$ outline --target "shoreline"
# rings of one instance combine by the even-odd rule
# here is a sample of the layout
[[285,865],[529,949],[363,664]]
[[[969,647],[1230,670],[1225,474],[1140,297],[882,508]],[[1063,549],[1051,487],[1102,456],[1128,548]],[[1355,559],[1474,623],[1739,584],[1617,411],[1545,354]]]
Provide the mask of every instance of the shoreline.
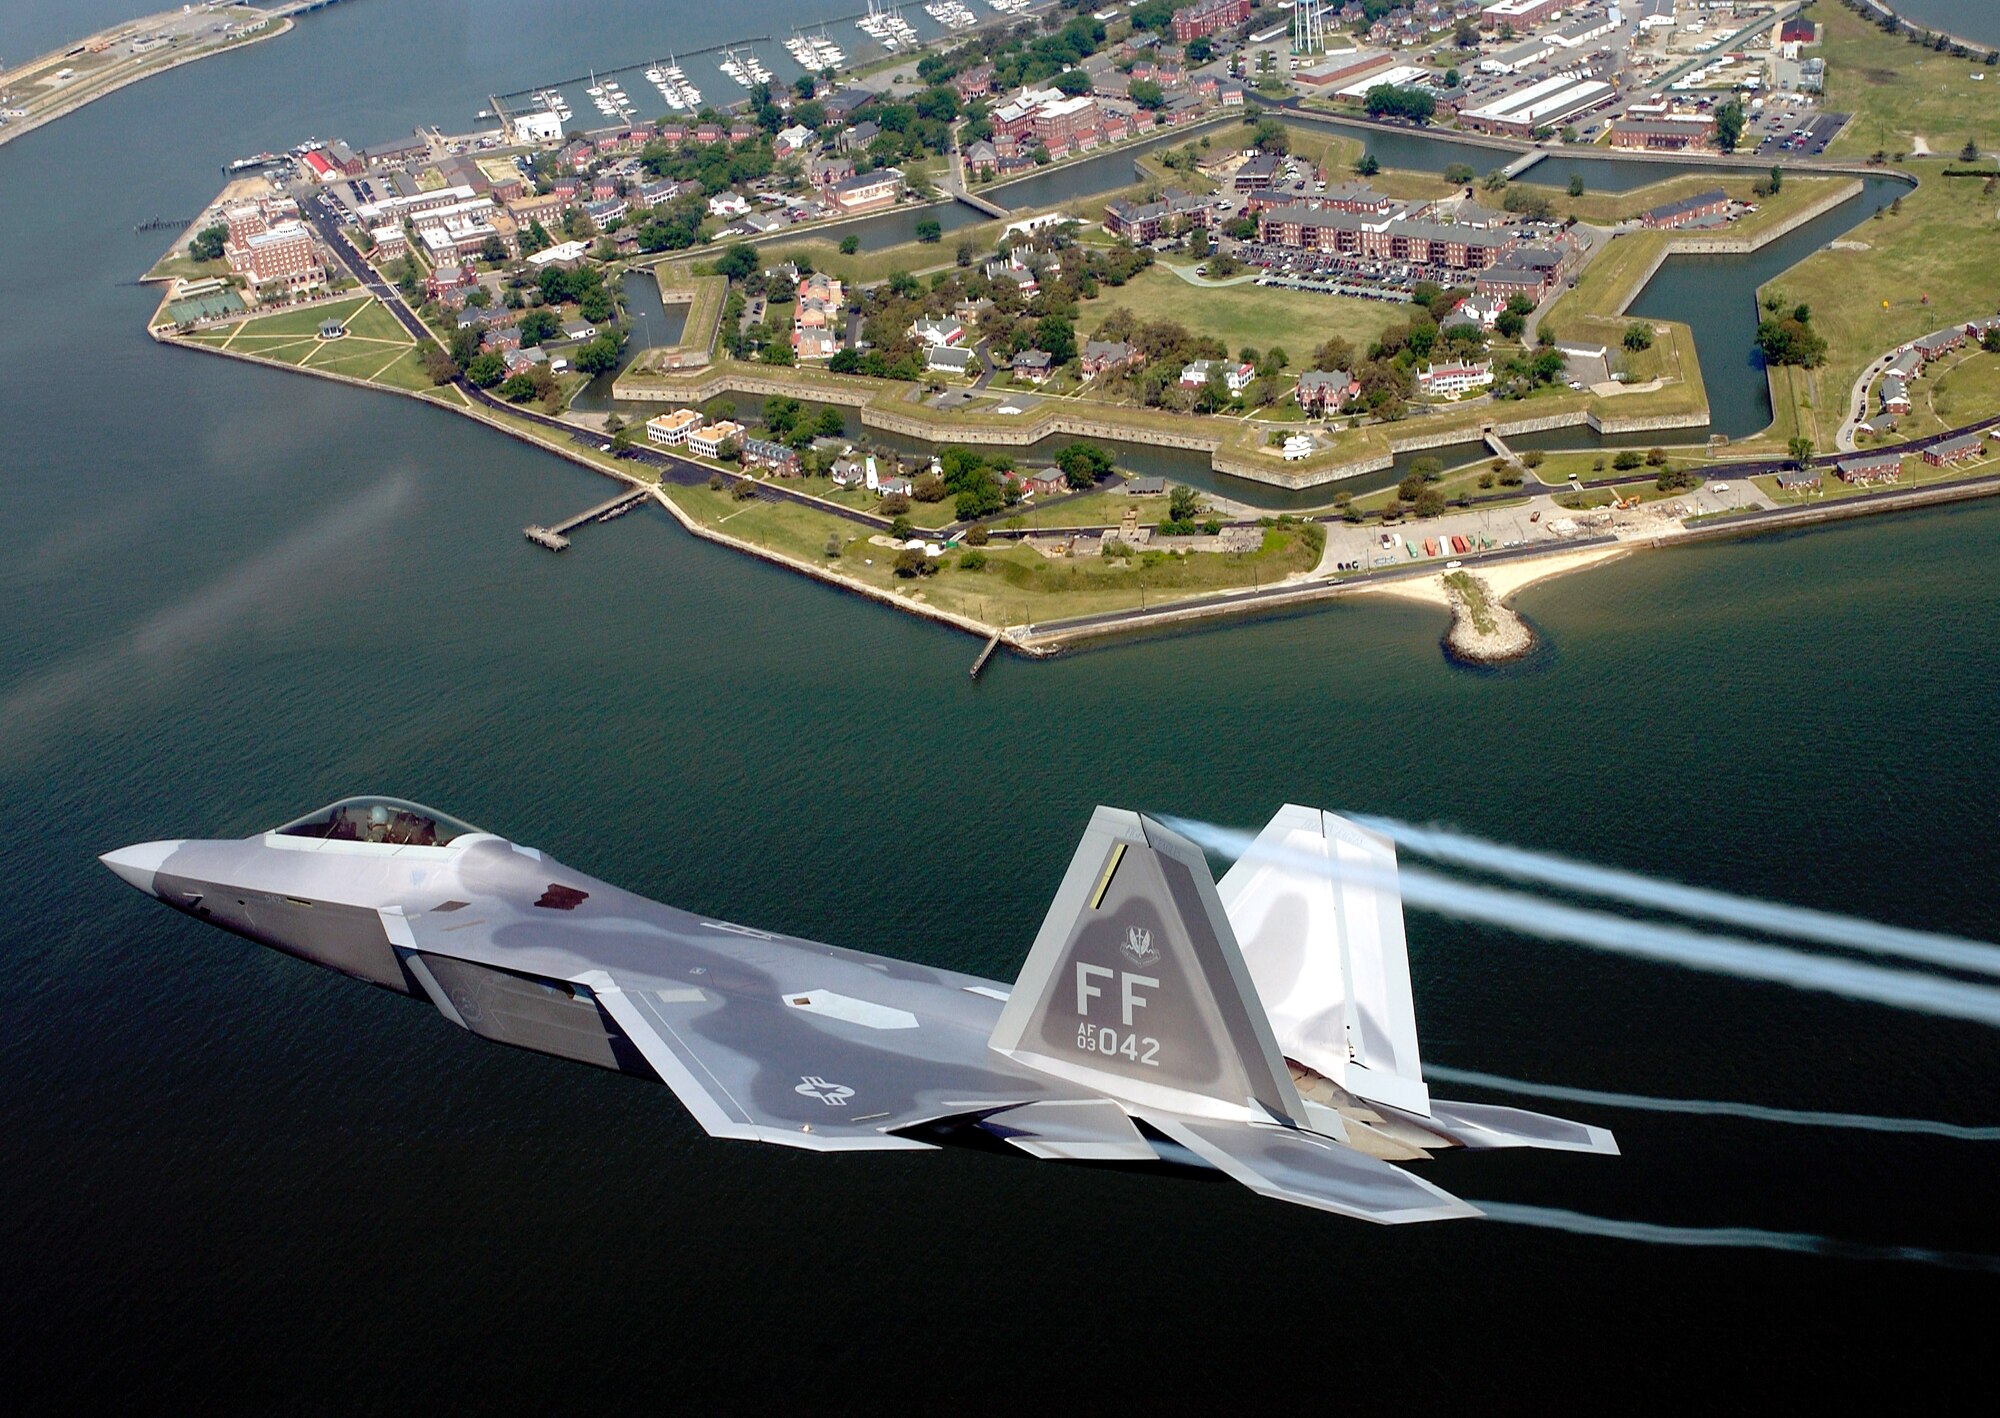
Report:
[[[881,605],[914,614],[982,640],[993,639],[1023,658],[1042,659],[1131,637],[1207,627],[1209,623],[1309,608],[1339,597],[1377,595],[1450,609],[1453,601],[1437,568],[1335,580],[1310,573],[1267,588],[1239,587],[1145,608],[1102,613],[1052,622],[997,625],[891,592],[699,522],[673,503],[658,482],[632,476],[541,433],[496,419],[472,403],[456,406],[428,392],[375,383],[339,372],[295,365],[251,353],[198,344],[164,329],[147,329],[155,343],[241,360],[283,372],[328,378],[360,388],[400,395],[465,417],[629,487],[647,489],[686,532]],[[2000,472],[1961,482],[1882,491],[1824,504],[1776,508],[1633,540],[1611,539],[1464,557],[1464,567],[1485,584],[1497,605],[1533,585],[1651,549],[1776,532],[1805,530],[1826,523],[2000,495]]]
[[[81,93],[73,102],[65,102],[30,118],[0,126],[0,146],[32,133],[130,85],[168,73],[183,66],[244,49],[290,32],[297,23],[291,16],[282,16],[265,31],[229,43],[182,56],[160,66],[141,68],[110,83]],[[76,43],[86,44],[106,33],[117,33],[175,12],[162,12],[161,16],[145,17],[84,38]],[[66,51],[57,50],[22,65],[17,72],[30,70],[49,62]]]

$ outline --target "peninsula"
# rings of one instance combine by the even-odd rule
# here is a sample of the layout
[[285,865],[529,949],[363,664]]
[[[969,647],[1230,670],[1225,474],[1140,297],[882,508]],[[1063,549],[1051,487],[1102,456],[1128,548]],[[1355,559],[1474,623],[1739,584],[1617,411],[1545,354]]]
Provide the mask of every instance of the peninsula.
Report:
[[208,0],[122,23],[11,68],[0,68],[0,144],[5,144],[128,85],[195,61],[289,32],[295,14],[333,3],[337,0],[297,0],[265,8],[219,0]]
[[[728,109],[703,99],[694,55],[491,97],[499,128],[375,145],[305,144],[268,170],[232,181],[161,262],[156,339],[418,396],[549,448],[651,495],[693,533],[1033,654],[1124,631],[1284,606],[1438,573],[1755,530],[1995,490],[1986,432],[2000,421],[2000,325],[1982,254],[1993,249],[1998,174],[1975,135],[1947,159],[1911,127],[1906,147],[1861,150],[1867,133],[1935,123],[1938,50],[1894,42],[1839,5],[1744,7],[1716,46],[1647,22],[1678,13],[1672,1],[1567,18],[1431,2],[1414,39],[1357,3],[1341,21],[1398,63],[1356,62],[1308,4],[1276,33],[1247,2],[1091,14],[1064,4],[838,70],[817,36],[793,36],[800,75],[781,85],[747,43],[710,57],[748,96]],[[1860,228],[1754,292],[1773,422],[1750,436],[1717,433],[1691,325],[1627,312],[1675,254],[1748,255],[1838,211]],[[1967,79],[1955,117],[1991,125],[1998,90]],[[1179,450],[1167,476],[1147,471],[1152,450]],[[660,94],[650,118],[625,84]],[[1970,76],[1984,57],[1944,55]],[[608,122],[572,124],[583,102]]]

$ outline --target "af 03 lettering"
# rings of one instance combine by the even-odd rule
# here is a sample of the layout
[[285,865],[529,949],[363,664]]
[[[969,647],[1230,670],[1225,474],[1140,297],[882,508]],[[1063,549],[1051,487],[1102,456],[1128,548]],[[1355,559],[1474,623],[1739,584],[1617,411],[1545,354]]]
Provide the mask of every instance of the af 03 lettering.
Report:
[[1127,1027],[1133,1026],[1135,1010],[1146,1008],[1148,1002],[1140,992],[1144,989],[1157,989],[1161,982],[1156,978],[1112,969],[1079,961],[1076,966],[1076,1010],[1080,1017],[1090,1017],[1091,1001],[1103,997],[1104,990],[1092,980],[1097,979],[1109,980],[1115,976],[1117,980],[1121,1023]]

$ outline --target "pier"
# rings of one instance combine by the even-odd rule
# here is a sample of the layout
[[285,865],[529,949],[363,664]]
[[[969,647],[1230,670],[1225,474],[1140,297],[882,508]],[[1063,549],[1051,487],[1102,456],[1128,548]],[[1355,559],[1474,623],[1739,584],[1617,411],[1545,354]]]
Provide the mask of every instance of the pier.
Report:
[[1544,160],[1548,155],[1545,149],[1535,148],[1523,153],[1502,170],[1504,176],[1512,180]]
[[628,513],[648,499],[650,491],[643,487],[627,488],[604,502],[552,526],[530,525],[523,530],[527,539],[550,550],[560,552],[570,546],[570,534],[583,525],[595,521],[609,521]]
[[970,678],[976,681],[997,649],[1001,639],[1001,632],[996,629],[988,639],[970,668]]

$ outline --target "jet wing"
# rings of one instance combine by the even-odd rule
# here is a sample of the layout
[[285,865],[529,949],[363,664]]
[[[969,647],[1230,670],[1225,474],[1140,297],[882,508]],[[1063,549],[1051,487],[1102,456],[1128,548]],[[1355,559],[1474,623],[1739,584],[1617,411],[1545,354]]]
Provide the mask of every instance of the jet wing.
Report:
[[1064,1095],[1064,1090],[1012,1072],[986,1048],[1004,993],[973,978],[707,921],[621,893],[592,890],[587,909],[542,911],[492,899],[417,914],[381,913],[385,928],[411,976],[447,1019],[483,1037],[661,1079],[710,1134],[817,1150],[925,1148],[933,1144],[895,1133],[927,1122]]
[[1480,1216],[1478,1209],[1406,1170],[1368,1156],[1329,1138],[1298,1128],[1165,1116],[1147,1111],[1145,1121],[1207,1162],[1259,1194],[1379,1224],[1398,1224]]

